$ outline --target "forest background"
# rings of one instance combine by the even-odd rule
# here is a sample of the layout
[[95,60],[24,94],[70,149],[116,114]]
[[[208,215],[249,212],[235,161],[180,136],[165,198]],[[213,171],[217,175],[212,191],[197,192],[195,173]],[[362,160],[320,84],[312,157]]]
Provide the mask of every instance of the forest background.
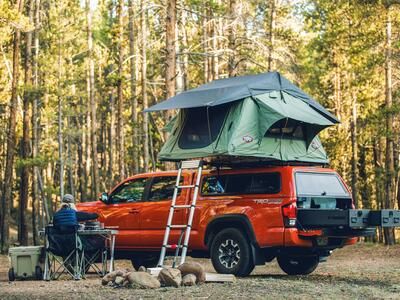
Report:
[[[15,0],[0,0],[0,251],[6,252],[15,235],[19,244],[39,243],[38,230],[49,221],[63,194],[71,193],[80,201],[94,201],[100,192],[109,190],[118,181],[136,173],[164,169],[165,165],[157,161],[157,154],[166,137],[163,127],[174,113],[142,114],[143,109],[180,92],[219,78],[277,70],[311,95],[338,117],[342,123],[324,131],[321,138],[331,160],[331,164],[351,186],[357,208],[400,208],[400,1],[390,0],[264,0]],[[392,229],[377,233],[373,241],[395,244],[395,233]]]

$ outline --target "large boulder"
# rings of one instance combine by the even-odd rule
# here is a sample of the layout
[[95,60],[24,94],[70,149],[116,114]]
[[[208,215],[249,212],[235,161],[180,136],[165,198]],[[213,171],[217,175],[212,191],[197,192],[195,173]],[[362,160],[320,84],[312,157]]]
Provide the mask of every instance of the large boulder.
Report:
[[188,274],[184,276],[183,275],[182,281],[182,285],[185,286],[192,286],[196,285],[197,278],[196,277],[194,274]]
[[205,282],[206,276],[206,274],[204,268],[200,263],[196,262],[186,262],[179,266],[178,268],[181,272],[182,276],[184,276],[188,274],[193,274],[195,275],[197,280],[196,281],[197,284],[201,284]]
[[161,286],[159,281],[155,278],[149,274],[145,272],[131,272],[127,277],[128,280],[130,284],[134,287],[142,288],[147,289],[153,289],[158,288]]
[[163,286],[168,286],[179,287],[181,284],[182,280],[181,271],[177,269],[173,268],[163,268],[160,272],[158,276],[158,279]]

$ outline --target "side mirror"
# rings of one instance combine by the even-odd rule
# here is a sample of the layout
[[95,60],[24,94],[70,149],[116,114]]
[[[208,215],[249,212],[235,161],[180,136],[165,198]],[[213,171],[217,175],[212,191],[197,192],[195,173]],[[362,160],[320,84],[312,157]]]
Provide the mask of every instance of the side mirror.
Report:
[[108,203],[108,194],[107,192],[103,192],[100,196],[100,200],[105,203]]

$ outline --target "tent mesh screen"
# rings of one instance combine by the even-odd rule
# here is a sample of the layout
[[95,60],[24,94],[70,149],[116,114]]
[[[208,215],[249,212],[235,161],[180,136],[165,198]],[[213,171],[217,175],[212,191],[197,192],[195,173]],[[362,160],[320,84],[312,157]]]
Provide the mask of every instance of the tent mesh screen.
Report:
[[185,111],[185,121],[183,129],[178,141],[178,144],[181,149],[194,149],[208,146],[216,140],[222,128],[225,118],[230,106],[230,103],[225,105],[220,105],[213,107],[203,107],[187,109]]

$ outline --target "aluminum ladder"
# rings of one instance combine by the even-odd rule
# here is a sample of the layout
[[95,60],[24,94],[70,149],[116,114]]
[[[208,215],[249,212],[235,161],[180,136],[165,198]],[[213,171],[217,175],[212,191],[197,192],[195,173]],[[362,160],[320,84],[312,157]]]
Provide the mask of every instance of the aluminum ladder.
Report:
[[[162,246],[158,265],[158,269],[164,266],[164,262],[166,255],[167,249],[174,249],[175,253],[172,267],[175,267],[178,258],[180,255],[180,261],[179,265],[184,263],[186,258],[188,247],[192,224],[198,195],[203,166],[203,160],[192,160],[190,161],[184,161],[180,162],[172,199]],[[197,173],[194,185],[180,185],[180,181],[182,176],[182,170],[189,169],[197,169]],[[190,191],[194,188],[193,196],[190,204],[184,205],[176,205],[176,201],[178,196],[178,190],[187,189]],[[188,214],[187,224],[172,224],[174,214],[176,209],[189,209],[189,216]],[[178,244],[168,244],[171,229],[182,229]],[[179,251],[181,248],[181,253],[179,256]],[[183,245],[182,242],[182,237],[183,239]]]

